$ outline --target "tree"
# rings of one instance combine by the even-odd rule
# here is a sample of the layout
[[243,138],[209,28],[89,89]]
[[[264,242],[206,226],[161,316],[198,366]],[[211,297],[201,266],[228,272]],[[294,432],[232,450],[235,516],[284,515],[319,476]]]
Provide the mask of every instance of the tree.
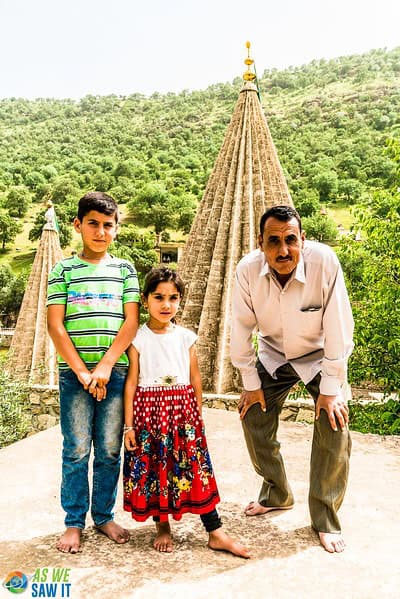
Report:
[[[67,247],[71,243],[72,237],[71,222],[74,215],[76,208],[71,211],[71,206],[64,206],[58,205],[56,209],[56,215],[59,231],[60,246],[63,248]],[[29,240],[34,241],[40,239],[45,223],[45,216],[46,208],[37,214],[33,227],[29,233]]]
[[118,233],[117,239],[112,245],[111,252],[116,255],[131,260],[135,265],[138,271],[141,275],[146,274],[158,261],[158,253],[154,250],[155,242],[155,236],[147,231],[144,232],[134,225],[122,225]]
[[22,186],[15,186],[10,189],[7,195],[6,199],[4,203],[4,207],[8,209],[10,215],[16,217],[20,218],[25,215],[31,203],[31,195],[29,191],[26,187]]
[[163,231],[169,227],[173,227],[176,223],[177,216],[171,205],[169,194],[163,185],[158,183],[150,183],[145,185],[141,192],[138,193],[135,199],[128,203],[128,208],[130,213],[137,223],[146,226],[153,226],[157,236],[160,236]]
[[[361,227],[362,239],[358,242],[353,239],[345,239],[342,243],[341,258],[348,280],[355,321],[355,347],[350,370],[351,380],[359,384],[366,383],[380,386],[387,392],[397,391],[400,387],[400,193],[395,190],[392,194],[385,192],[378,192],[356,211],[356,227]],[[352,264],[358,265],[354,272],[351,267]]]
[[318,174],[313,178],[313,184],[318,191],[320,197],[320,201],[324,203],[329,201],[334,200],[338,190],[338,178],[336,173],[331,171],[325,171]]
[[7,243],[13,242],[18,233],[22,231],[22,224],[12,217],[6,209],[0,209],[0,241],[2,244],[2,250],[4,251]]
[[338,195],[343,197],[347,203],[352,204],[358,202],[361,198],[362,189],[362,185],[357,180],[353,179],[346,179],[339,181]]
[[332,243],[336,240],[338,233],[337,227],[334,221],[329,217],[319,214],[315,214],[302,220],[303,228],[306,232],[307,238],[316,240],[320,242]]
[[27,273],[23,272],[16,275],[13,273],[9,265],[0,265],[0,303],[1,321],[4,327],[10,327],[15,324],[24,295],[27,278]]
[[50,194],[50,198],[55,204],[60,204],[67,200],[74,199],[76,202],[81,194],[80,190],[75,180],[68,175],[62,175],[64,176],[57,177],[52,183]]

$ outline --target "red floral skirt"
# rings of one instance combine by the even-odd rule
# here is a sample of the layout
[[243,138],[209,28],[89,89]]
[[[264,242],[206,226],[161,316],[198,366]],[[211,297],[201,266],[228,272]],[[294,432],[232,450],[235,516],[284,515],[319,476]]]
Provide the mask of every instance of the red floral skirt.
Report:
[[200,416],[193,388],[190,384],[169,386],[137,387],[133,403],[134,425],[137,447],[132,453],[125,450],[123,476],[124,474],[124,509],[130,512],[135,520],[144,521],[150,516],[158,516],[161,521],[166,521],[170,513],[176,521],[186,512],[202,514],[212,511],[220,500],[206,441],[203,422]]

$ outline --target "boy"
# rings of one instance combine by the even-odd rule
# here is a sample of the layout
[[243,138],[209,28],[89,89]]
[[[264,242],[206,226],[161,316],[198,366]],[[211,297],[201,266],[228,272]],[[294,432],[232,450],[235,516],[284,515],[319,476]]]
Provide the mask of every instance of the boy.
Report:
[[139,289],[136,271],[131,262],[108,255],[108,248],[116,236],[118,228],[118,208],[113,198],[102,192],[91,192],[80,198],[77,216],[74,220],[74,228],[82,236],[83,248],[81,252],[56,264],[49,276],[47,307],[48,330],[59,356],[60,416],[63,439],[63,453],[61,495],[61,504],[66,513],[66,530],[57,543],[57,549],[66,553],[79,552],[81,535],[89,505],[88,463],[92,444],[94,448],[93,479],[91,514],[96,527],[116,543],[126,543],[129,539],[129,533],[113,521],[113,513],[120,467],[120,454],[123,420],[123,388],[128,366],[128,360],[125,351],[136,334],[139,318]]

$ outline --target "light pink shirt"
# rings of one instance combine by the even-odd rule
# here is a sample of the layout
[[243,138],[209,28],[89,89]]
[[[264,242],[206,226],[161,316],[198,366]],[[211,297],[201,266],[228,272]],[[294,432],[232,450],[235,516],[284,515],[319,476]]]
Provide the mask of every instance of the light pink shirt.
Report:
[[277,368],[289,362],[305,384],[311,381],[317,373],[321,372],[320,392],[327,395],[337,395],[347,378],[347,362],[353,348],[352,338],[354,325],[350,305],[341,267],[336,255],[330,247],[320,243],[306,240],[301,258],[295,270],[283,289],[270,269],[263,253],[258,249],[246,255],[238,264],[233,295],[231,341],[231,356],[233,365],[239,368],[245,390],[260,389],[261,383],[255,366],[256,356],[252,341],[254,329],[258,327],[258,357],[269,374],[275,378]]

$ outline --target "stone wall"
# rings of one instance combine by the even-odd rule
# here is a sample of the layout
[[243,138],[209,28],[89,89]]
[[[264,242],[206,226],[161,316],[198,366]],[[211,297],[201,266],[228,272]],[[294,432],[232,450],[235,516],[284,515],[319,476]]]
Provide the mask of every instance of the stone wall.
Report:
[[[289,396],[280,415],[280,418],[285,421],[295,421],[300,422],[313,423],[314,419],[314,403],[311,398],[291,399]],[[203,396],[203,405],[213,408],[223,409],[231,411],[236,411],[240,396],[237,394],[211,394],[205,393]]]
[[[57,386],[50,387],[48,386],[35,385],[31,387],[30,399],[30,408],[32,415],[32,427],[31,434],[47,429],[59,423],[59,395]],[[280,415],[281,420],[307,423],[312,424],[314,421],[314,403],[312,399],[307,397],[291,399],[290,394],[285,403],[282,411]],[[205,393],[203,396],[203,404],[207,407],[232,411],[237,411],[237,407],[239,400],[239,394],[213,394]],[[379,402],[389,398],[384,398],[383,394],[379,393],[374,393],[364,389],[356,390],[353,389],[353,399],[360,403]],[[393,399],[399,400],[398,395],[391,395]]]
[[32,414],[32,425],[31,434],[47,429],[57,424],[58,424],[60,411],[59,406],[59,395],[58,386],[32,385],[29,397],[30,406],[30,410]]

